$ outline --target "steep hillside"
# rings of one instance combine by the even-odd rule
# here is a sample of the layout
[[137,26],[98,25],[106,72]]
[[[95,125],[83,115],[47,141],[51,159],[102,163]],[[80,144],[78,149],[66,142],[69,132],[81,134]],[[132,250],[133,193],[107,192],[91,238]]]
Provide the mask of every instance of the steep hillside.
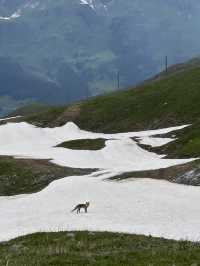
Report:
[[[200,128],[199,124],[200,110],[199,106],[200,96],[200,67],[190,65],[181,71],[169,73],[165,76],[162,75],[143,84],[143,85],[123,91],[103,95],[81,102],[64,107],[55,107],[45,112],[25,117],[27,121],[40,126],[56,126],[65,124],[68,121],[73,121],[83,129],[100,132],[104,132],[108,133],[115,132],[125,132],[130,131],[152,129],[185,124],[192,124],[192,126],[179,133],[180,139],[167,147],[172,155],[178,153],[182,156],[197,156],[200,154],[199,135]],[[175,144],[177,149],[173,148]]]

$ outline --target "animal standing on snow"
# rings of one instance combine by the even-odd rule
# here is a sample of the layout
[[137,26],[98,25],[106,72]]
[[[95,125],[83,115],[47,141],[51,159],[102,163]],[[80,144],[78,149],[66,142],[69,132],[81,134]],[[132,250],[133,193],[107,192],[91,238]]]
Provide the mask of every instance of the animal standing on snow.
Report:
[[81,209],[84,209],[86,214],[87,212],[87,210],[90,204],[91,203],[87,202],[84,204],[79,204],[70,212],[74,212],[76,210],[78,215],[79,212],[80,214]]

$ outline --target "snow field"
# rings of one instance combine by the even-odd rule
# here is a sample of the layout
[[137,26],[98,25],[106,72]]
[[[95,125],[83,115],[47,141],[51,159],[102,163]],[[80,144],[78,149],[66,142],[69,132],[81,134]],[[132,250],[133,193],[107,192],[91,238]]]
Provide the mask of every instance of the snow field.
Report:
[[[56,128],[38,128],[26,123],[9,123],[0,127],[0,155],[8,155],[20,158],[51,159],[53,163],[63,166],[66,166],[76,168],[82,168],[107,169],[120,172],[124,172],[150,170],[164,168],[189,162],[194,159],[179,159],[175,160],[169,159],[163,159],[164,155],[158,155],[140,148],[135,141],[130,138],[137,137],[141,138],[143,143],[147,142],[152,144],[152,142],[155,146],[163,144],[163,139],[161,143],[161,138],[152,138],[151,135],[165,134],[171,131],[181,129],[186,126],[151,131],[135,132],[115,134],[105,134],[93,133],[81,130],[73,123],[67,123],[65,126]],[[54,147],[66,140],[85,139],[95,139],[98,138],[103,138],[107,139],[105,148],[97,151],[75,150],[57,147]],[[174,140],[169,138],[164,140],[164,143]]]
[[[200,218],[200,208],[199,204],[200,197],[199,188],[172,184],[168,182],[148,179],[136,179],[124,182],[114,182],[104,181],[100,178],[94,178],[91,176],[83,176],[81,177],[73,177],[67,178],[54,182],[48,187],[41,192],[30,195],[23,195],[15,197],[2,197],[0,200],[0,211],[1,215],[0,224],[0,240],[3,241],[23,235],[41,231],[52,232],[50,231],[73,230],[106,231],[143,234],[173,239],[188,239],[194,241],[200,240],[199,222]],[[69,212],[76,204],[88,200],[90,201],[90,206],[87,214],[84,213],[78,214]]]
[[[147,151],[141,148],[130,138],[137,137],[144,143],[154,146],[158,146],[173,140],[169,139],[154,138],[153,136],[167,133],[184,128],[186,126],[151,131],[135,132],[115,134],[98,134],[80,130],[74,123],[68,123],[62,127],[50,129],[44,129],[35,127],[26,123],[9,123],[0,127],[0,155],[11,155],[16,157],[52,159],[54,163],[61,165],[80,168],[99,168],[99,171],[88,176],[69,177],[53,182],[42,191],[34,194],[9,197],[0,197],[0,241],[8,240],[23,235],[41,231],[80,230],[103,231],[121,232],[142,234],[175,239],[187,239],[195,241],[200,239],[199,223],[200,219],[200,192],[198,187],[183,186],[159,180],[143,179],[135,179],[119,182],[105,180],[108,178],[121,172],[158,169],[189,162],[195,159],[182,160],[166,159],[162,156]],[[107,139],[105,148],[98,151],[78,151],[54,147],[65,140],[84,139],[89,139],[102,138]],[[89,212],[78,215],[70,211],[75,205],[90,200]]]

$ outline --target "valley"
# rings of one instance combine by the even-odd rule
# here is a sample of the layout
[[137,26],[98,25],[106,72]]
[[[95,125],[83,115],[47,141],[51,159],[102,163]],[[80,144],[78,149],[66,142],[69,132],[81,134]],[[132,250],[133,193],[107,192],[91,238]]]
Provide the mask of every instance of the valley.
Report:
[[40,266],[89,265],[122,266],[126,265],[145,266],[200,266],[200,233],[199,229],[200,215],[200,110],[199,106],[200,98],[199,18],[200,4],[195,0],[125,0],[0,0],[0,216],[0,266]]
[[[150,2],[134,0],[114,0],[110,1],[96,0],[83,2],[79,0],[47,0],[43,1],[29,0],[1,0],[0,5],[0,18],[0,95],[2,111],[0,113],[3,116],[27,103],[38,102],[48,104],[68,104],[75,101],[107,92],[116,91],[118,87],[117,80],[117,73],[121,74],[119,88],[125,88],[139,83],[165,69],[165,57],[168,56],[169,65],[177,64],[199,55],[199,31],[198,26],[200,4],[194,0],[173,1],[169,0],[164,2],[155,0]],[[2,70],[7,73],[9,72],[10,76],[2,74]],[[8,105],[7,98],[14,104]],[[13,68],[17,69],[13,74]]]

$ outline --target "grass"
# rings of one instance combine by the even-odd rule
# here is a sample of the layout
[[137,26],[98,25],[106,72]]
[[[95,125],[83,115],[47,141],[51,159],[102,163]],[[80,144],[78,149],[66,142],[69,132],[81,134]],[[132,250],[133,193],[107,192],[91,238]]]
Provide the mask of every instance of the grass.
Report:
[[196,243],[168,240],[157,238],[142,236],[108,233],[75,232],[62,232],[58,233],[39,233],[16,239],[0,245],[0,251],[1,255],[0,260],[0,266],[59,266],[73,265],[80,266],[86,265],[90,266],[109,266],[113,265],[118,266],[132,265],[137,266],[182,266],[199,265],[200,259],[200,245]]
[[165,146],[163,152],[166,153],[171,154],[171,156],[175,157],[179,156],[183,158],[192,157],[196,158],[200,156],[200,122],[198,121],[191,126],[177,133],[177,140],[169,145]]
[[137,130],[170,126],[185,123],[196,122],[200,114],[200,109],[198,103],[200,100],[200,68],[196,68],[176,75],[172,75],[160,80],[151,82],[137,88],[106,95],[95,98],[83,103],[81,108],[82,112],[79,118],[78,123],[81,127],[96,131],[113,132],[126,132],[132,130]]
[[194,155],[199,156],[200,152],[200,147],[198,137],[200,134],[200,110],[199,106],[200,98],[200,67],[195,68],[189,68],[175,74],[170,74],[165,77],[147,82],[137,87],[88,99],[88,100],[67,106],[57,107],[38,114],[28,116],[24,119],[31,123],[41,126],[59,126],[64,124],[68,121],[73,121],[83,129],[99,132],[111,133],[153,129],[171,126],[174,126],[191,123],[195,126],[184,133],[187,135],[180,135],[180,140],[168,151],[174,153],[176,147],[176,154],[183,157],[189,157]]
[[[59,116],[63,114],[63,113],[66,109],[66,106],[55,106],[57,107],[52,107],[49,109],[41,112],[37,112],[31,115],[28,115],[28,117],[24,119],[28,122],[31,123],[32,123],[38,126],[44,127],[46,126],[50,126],[50,122],[49,124],[50,120],[52,124],[56,119],[58,119]],[[21,119],[18,119],[18,121],[22,120],[23,122],[24,118]]]
[[77,140],[67,141],[62,143],[57,146],[58,147],[62,147],[70,149],[81,150],[99,150],[105,147],[105,139],[79,139],[81,140]]
[[63,167],[58,166],[50,163],[48,160],[14,159],[10,157],[0,157],[0,196],[9,196],[19,194],[38,192],[44,188],[53,181],[67,176],[80,175],[88,174],[92,172],[92,170],[86,169],[79,169]]
[[37,113],[46,112],[44,111],[50,110],[51,107],[47,105],[35,102],[31,102],[33,103],[25,104],[16,110],[10,113],[9,116],[9,117],[22,116],[29,114],[27,115],[29,115]]
[[[170,125],[174,125],[196,121],[200,114],[200,109],[198,104],[200,100],[200,67],[194,69],[190,69],[175,75],[170,75],[159,80],[149,82],[135,88],[107,94],[89,99],[80,103],[80,112],[78,116],[74,117],[74,122],[78,123],[78,125],[85,129],[104,132],[126,132],[130,130],[154,128]],[[46,120],[49,124],[59,117],[56,113],[57,109],[53,110],[47,114]],[[39,115],[28,119],[33,122],[38,119],[43,120]],[[66,106],[64,109],[60,108],[59,112],[66,111]],[[54,116],[52,118],[52,112],[54,112]],[[62,122],[65,123],[64,119]]]
[[[200,160],[197,160],[186,164],[174,166],[171,167],[154,170],[137,171],[133,172],[129,172],[118,175],[111,178],[109,179],[118,181],[122,180],[136,178],[148,178],[160,180],[166,180],[170,182],[187,185],[196,186],[200,186]],[[187,177],[190,176],[190,178]]]

